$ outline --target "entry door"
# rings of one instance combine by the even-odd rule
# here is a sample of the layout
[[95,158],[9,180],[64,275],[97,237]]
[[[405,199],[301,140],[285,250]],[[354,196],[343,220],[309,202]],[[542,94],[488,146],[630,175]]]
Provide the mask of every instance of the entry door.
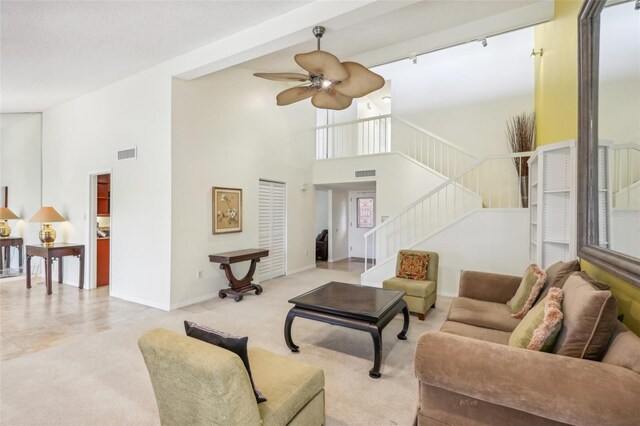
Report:
[[[349,257],[364,258],[365,253],[364,234],[372,229],[375,225],[375,192],[369,192],[351,191],[349,194]],[[373,244],[369,244],[367,257],[371,259],[373,252]]]
[[258,268],[260,282],[281,276],[286,275],[286,185],[282,183],[263,180],[259,181],[259,248],[269,250],[269,256],[261,258]]

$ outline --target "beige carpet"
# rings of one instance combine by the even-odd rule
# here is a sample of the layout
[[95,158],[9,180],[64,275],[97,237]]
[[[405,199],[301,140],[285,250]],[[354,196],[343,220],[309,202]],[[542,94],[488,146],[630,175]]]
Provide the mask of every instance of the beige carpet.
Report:
[[[437,309],[429,311],[424,323],[412,315],[407,341],[398,341],[395,336],[402,329],[402,315],[397,316],[383,332],[383,354],[382,379],[372,380],[367,375],[373,361],[372,337],[365,333],[298,318],[293,323],[293,339],[300,347],[300,353],[292,354],[284,343],[283,334],[284,317],[291,306],[286,300],[329,281],[358,282],[359,274],[343,271],[313,270],[266,282],[261,296],[246,295],[242,302],[214,299],[172,312],[142,318],[137,322],[88,335],[67,339],[52,347],[2,362],[0,390],[0,422],[4,425],[154,425],[159,423],[153,391],[141,356],[137,347],[137,338],[148,329],[162,327],[183,332],[182,320],[187,319],[236,334],[249,336],[249,345],[262,347],[323,368],[325,373],[327,425],[408,425],[412,422],[417,402],[417,383],[413,370],[413,356],[417,338],[423,331],[439,329],[445,318],[451,299],[439,298]],[[24,285],[20,282],[1,285]]]

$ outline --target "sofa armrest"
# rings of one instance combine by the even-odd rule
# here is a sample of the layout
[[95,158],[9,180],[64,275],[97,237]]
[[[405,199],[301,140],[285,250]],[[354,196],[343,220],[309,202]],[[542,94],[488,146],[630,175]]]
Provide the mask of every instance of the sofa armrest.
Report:
[[462,271],[460,278],[459,289],[459,297],[464,297],[479,300],[500,303],[505,303],[511,299],[515,294],[521,282],[522,277],[475,271]]
[[623,425],[636,425],[640,416],[640,405],[637,400],[640,390],[640,375],[628,369],[598,362],[527,350],[440,332],[426,332],[418,338],[415,359],[416,377],[423,383],[491,403],[530,413],[541,417],[571,424],[594,425],[610,424]]

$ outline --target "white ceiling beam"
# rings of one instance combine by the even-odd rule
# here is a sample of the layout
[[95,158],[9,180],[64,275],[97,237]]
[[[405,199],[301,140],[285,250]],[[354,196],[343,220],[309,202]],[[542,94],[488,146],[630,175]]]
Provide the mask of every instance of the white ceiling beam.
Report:
[[194,79],[280,50],[312,39],[311,28],[316,25],[323,25],[332,30],[339,30],[347,26],[359,23],[410,5],[417,1],[381,1],[377,0],[333,1],[320,0],[304,6],[250,28],[168,61],[165,65],[171,67],[174,77],[186,80]]

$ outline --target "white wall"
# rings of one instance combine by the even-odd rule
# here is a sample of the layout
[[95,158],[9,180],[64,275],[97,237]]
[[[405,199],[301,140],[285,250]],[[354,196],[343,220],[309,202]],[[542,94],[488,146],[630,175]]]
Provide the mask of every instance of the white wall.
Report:
[[[40,224],[32,224],[27,221],[41,208],[41,184],[42,180],[41,169],[41,127],[42,119],[41,114],[1,114],[2,126],[0,141],[0,187],[8,186],[8,206],[21,220],[9,220],[9,225],[12,229],[11,236],[23,238],[25,244],[39,243],[38,233],[40,228]],[[11,268],[17,268],[19,260],[16,251],[12,255]]]
[[348,182],[360,182],[372,179],[355,178],[355,171],[376,169],[376,223],[380,223],[382,216],[391,216],[402,210],[410,203],[416,200],[447,180],[434,173],[421,164],[400,153],[390,153],[378,155],[354,157],[315,161],[313,165],[313,184],[330,184]]
[[[309,102],[301,102],[285,107],[275,106],[275,95],[287,85],[253,77],[251,71],[243,68],[231,68],[188,82],[174,79],[172,101],[172,210],[171,235],[173,250],[171,258],[171,306],[177,307],[210,297],[216,297],[219,290],[227,287],[228,282],[217,264],[209,262],[208,254],[258,247],[258,192],[259,178],[287,183],[287,271],[290,273],[315,266],[315,216],[307,212],[315,212],[315,196],[313,190],[301,191],[301,184],[311,185],[311,163],[313,159],[313,129],[315,122],[314,110]],[[212,235],[212,201],[211,190],[213,186],[243,189],[243,232]],[[232,266],[238,276],[242,276],[248,267],[248,262]],[[197,279],[196,274],[199,270],[204,272],[202,279]]]
[[[448,296],[457,296],[459,280],[461,270],[474,270],[521,276],[528,264],[528,219],[528,209],[481,209],[473,212],[439,231],[413,247],[406,247],[417,250],[425,250],[439,252],[438,294]],[[362,284],[381,288],[383,280],[395,275],[396,256],[387,261],[377,265],[362,275]]]
[[[79,243],[89,246],[87,214],[89,207],[89,173],[98,170],[112,169],[111,192],[111,268],[110,291],[113,296],[164,309],[169,309],[171,239],[168,231],[171,225],[171,195],[169,190],[171,181],[170,140],[171,112],[171,82],[166,73],[153,69],[139,74],[51,109],[43,113],[43,204],[52,205],[68,220],[59,227],[57,241]],[[65,282],[77,285],[78,261],[74,258],[65,258]],[[116,151],[134,146],[138,147],[138,159],[117,161]],[[90,268],[86,267],[86,284]],[[87,252],[87,258],[95,255]]]
[[534,106],[533,95],[533,63],[529,55],[533,46],[533,29],[529,28],[489,38],[487,47],[482,47],[480,43],[474,42],[419,56],[415,66],[409,59],[373,68],[378,73],[391,82],[392,104],[393,114],[403,118],[466,149],[478,157],[508,152],[505,136],[505,124],[508,118],[519,113],[533,111]]
[[328,229],[329,217],[329,201],[328,197],[329,193],[326,189],[315,189],[316,199],[316,224],[315,231],[316,235],[320,233],[323,229]]
[[331,262],[339,261],[348,257],[348,214],[349,202],[348,191],[344,190],[333,189],[329,191],[329,198],[330,202],[329,209],[331,213],[329,227],[330,232],[329,239],[329,246],[328,261]]

